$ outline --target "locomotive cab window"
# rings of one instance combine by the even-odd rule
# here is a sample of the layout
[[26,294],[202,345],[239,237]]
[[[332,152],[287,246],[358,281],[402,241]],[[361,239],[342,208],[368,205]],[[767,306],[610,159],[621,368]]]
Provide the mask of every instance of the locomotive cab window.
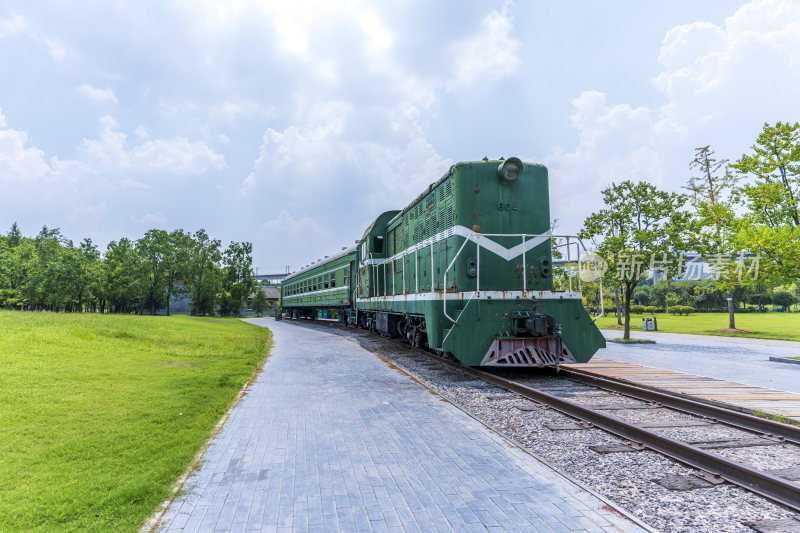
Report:
[[375,236],[373,240],[373,253],[379,254],[383,253],[384,240],[384,236]]

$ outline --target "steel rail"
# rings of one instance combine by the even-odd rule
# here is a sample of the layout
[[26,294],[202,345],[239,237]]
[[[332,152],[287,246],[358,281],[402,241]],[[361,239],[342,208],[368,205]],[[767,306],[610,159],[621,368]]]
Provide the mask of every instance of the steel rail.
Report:
[[671,409],[695,415],[711,418],[724,424],[748,431],[760,433],[781,438],[788,442],[800,445],[800,427],[788,425],[767,419],[698,401],[606,378],[583,369],[565,369],[562,366],[561,373],[570,379],[586,383],[599,388],[624,394],[644,401],[655,402]]
[[510,380],[473,368],[464,366],[421,351],[427,357],[468,373],[482,380],[492,383],[550,407],[570,417],[580,419],[630,442],[639,444],[682,463],[719,477],[729,482],[786,506],[795,511],[800,511],[800,486],[773,475],[710,453],[691,445],[647,430],[628,423],[614,417],[592,410]]

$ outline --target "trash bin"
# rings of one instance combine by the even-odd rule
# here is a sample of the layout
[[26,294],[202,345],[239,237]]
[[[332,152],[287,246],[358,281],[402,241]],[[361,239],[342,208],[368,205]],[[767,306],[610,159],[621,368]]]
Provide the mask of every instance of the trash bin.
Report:
[[323,318],[327,319],[328,317],[328,311],[326,310],[325,309],[322,313],[322,318]]
[[642,331],[657,331],[657,320],[655,316],[647,316],[642,318]]
[[282,318],[282,310],[278,307],[276,305],[274,313],[275,319],[276,321],[280,321]]

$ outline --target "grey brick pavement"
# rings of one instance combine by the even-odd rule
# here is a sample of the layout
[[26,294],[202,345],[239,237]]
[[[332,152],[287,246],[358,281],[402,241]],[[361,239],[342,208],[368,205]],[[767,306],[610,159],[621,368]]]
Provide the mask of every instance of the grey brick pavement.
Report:
[[183,493],[168,509],[158,531],[516,531],[576,532],[599,531],[643,531],[640,527],[603,508],[605,503],[509,443],[449,403],[443,401],[362,348],[344,338],[287,323],[263,319],[251,320],[274,331],[274,347],[265,367],[206,452],[202,467],[188,480]]

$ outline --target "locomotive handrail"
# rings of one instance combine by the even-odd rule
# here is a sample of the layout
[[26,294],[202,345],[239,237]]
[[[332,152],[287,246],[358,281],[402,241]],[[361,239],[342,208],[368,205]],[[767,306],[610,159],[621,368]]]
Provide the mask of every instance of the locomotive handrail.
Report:
[[[567,235],[553,235],[553,237],[566,239],[566,244],[557,244],[556,248],[566,247],[567,251],[567,259],[565,263],[567,267],[567,271],[569,282],[569,290],[572,291],[572,264],[577,262],[578,268],[578,292],[582,293],[582,267],[580,250],[588,254],[588,250],[579,237]],[[591,319],[593,323],[605,314],[604,304],[604,292],[603,288],[602,277],[599,277],[599,301],[600,305],[599,314],[595,317]],[[576,261],[572,260],[570,252],[570,244],[575,244],[577,253]],[[575,239],[574,243],[569,242],[571,239]]]
[[[443,292],[446,296],[447,291],[447,274],[452,267],[458,257],[468,241],[471,239],[472,235],[469,235],[464,241],[458,251],[454,256],[452,260],[445,271],[443,277]],[[443,313],[445,317],[455,324],[455,320],[447,314],[447,298],[445,297],[443,300]]]
[[[522,245],[523,269],[523,292],[527,292],[527,269],[525,243],[527,238],[545,237],[551,240],[556,239],[566,239],[566,244],[556,244],[555,248],[566,247],[567,259],[568,290],[572,293],[573,281],[573,273],[571,251],[571,246],[575,245],[577,254],[576,261],[578,266],[577,273],[577,282],[578,294],[582,293],[580,251],[588,252],[581,239],[574,235],[562,235],[549,233],[539,234],[496,234],[472,232],[464,238],[464,241],[450,262],[443,275],[443,291],[446,296],[447,290],[447,278],[448,274],[468,242],[473,241],[476,245],[476,290],[473,295],[480,292],[480,247],[479,238],[484,237],[521,237]],[[604,314],[602,279],[600,279],[600,314],[592,320],[594,322]],[[443,315],[455,325],[456,320],[447,313],[447,297],[443,301]]]

